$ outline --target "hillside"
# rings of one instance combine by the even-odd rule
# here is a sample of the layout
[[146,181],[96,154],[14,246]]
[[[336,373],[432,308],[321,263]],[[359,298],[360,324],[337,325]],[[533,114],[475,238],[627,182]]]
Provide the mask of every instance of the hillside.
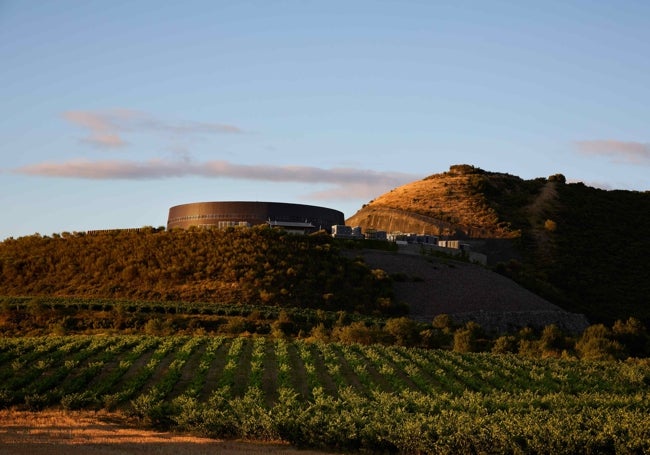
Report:
[[631,316],[650,321],[650,270],[647,266],[647,259],[650,255],[650,192],[606,191],[579,184],[567,184],[561,174],[530,180],[504,173],[490,172],[467,165],[454,165],[450,170],[394,189],[374,199],[347,220],[346,224],[391,232],[415,232],[471,240],[473,248],[488,255],[489,264],[502,273],[516,280],[531,290],[572,312],[588,314],[591,320],[609,322]]
[[[505,331],[528,325],[542,327],[552,323],[574,333],[580,332],[588,325],[584,317],[565,312],[507,278],[478,266],[414,254],[398,254],[394,252],[341,248],[348,245],[337,241],[326,235],[296,236],[262,227],[250,229],[172,231],[144,230],[138,232],[111,231],[44,236],[36,235],[0,242],[0,296],[18,296],[65,297],[203,303],[195,311],[205,315],[209,305],[256,305],[345,311],[388,316],[409,312],[412,318],[429,323],[437,314],[451,314],[459,322],[472,317],[486,328]],[[76,324],[87,325],[82,317]]]
[[63,296],[163,301],[208,302],[228,304],[256,304],[393,314],[402,310],[393,305],[390,280],[384,272],[371,270],[365,263],[343,257],[329,235],[296,236],[265,227],[226,230],[206,229],[131,232],[125,231],[111,231],[94,234],[79,233],[48,236],[34,235],[0,242],[0,295]]
[[424,255],[405,247],[396,252],[369,250],[353,253],[362,257],[371,267],[384,270],[394,278],[393,288],[396,300],[408,303],[410,317],[423,322],[432,321],[438,314],[449,314],[454,321],[461,323],[472,319],[484,328],[502,333],[515,331],[521,327],[530,326],[540,328],[553,324],[570,333],[581,333],[589,324],[584,315],[572,313],[566,311],[524,288],[512,280],[480,266],[472,264]]
[[517,211],[532,201],[543,184],[537,181],[529,182],[507,174],[491,173],[466,165],[457,165],[451,167],[449,172],[432,175],[424,179],[394,189],[374,199],[346,221],[347,225],[360,226],[365,230],[379,229],[391,232],[413,232],[461,238],[516,238],[520,236],[519,227],[521,215],[510,211],[517,206]]

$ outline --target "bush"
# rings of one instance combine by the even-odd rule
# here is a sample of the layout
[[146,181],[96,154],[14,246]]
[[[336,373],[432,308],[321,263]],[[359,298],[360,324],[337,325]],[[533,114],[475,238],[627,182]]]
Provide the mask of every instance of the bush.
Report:
[[434,317],[432,324],[434,328],[442,330],[446,333],[451,333],[454,329],[455,325],[451,317],[447,314],[439,314]]
[[418,322],[406,317],[399,318],[392,318],[387,321],[384,327],[384,331],[386,332],[394,339],[395,343],[401,346],[416,346],[420,342],[419,327]]
[[144,328],[145,333],[149,335],[166,335],[170,334],[172,329],[171,322],[167,319],[163,319],[157,316],[150,319],[145,323]]
[[564,349],[568,348],[568,344],[566,338],[560,329],[554,324],[552,324],[545,327],[542,332],[539,342],[539,348],[542,352],[542,356],[551,356],[558,357]]
[[581,337],[577,342],[575,347],[581,358],[592,360],[613,360],[622,358],[624,353],[623,346],[612,338],[612,333],[607,327],[602,324],[596,324],[588,327],[583,333]]
[[480,350],[479,337],[481,333],[481,327],[476,322],[470,321],[465,324],[464,328],[458,330],[454,333],[453,342],[453,350],[457,352],[476,352]]
[[511,335],[504,335],[496,339],[492,347],[491,352],[497,354],[516,353],[518,348],[517,341],[515,337]]
[[69,410],[77,410],[87,408],[94,407],[99,404],[99,400],[96,395],[88,391],[73,393],[65,395],[61,399],[61,405],[64,409]]
[[229,317],[227,323],[223,325],[220,329],[221,332],[232,335],[238,335],[244,333],[247,329],[247,321],[242,317]]
[[613,337],[617,341],[622,344],[627,355],[633,357],[647,357],[650,353],[650,339],[643,323],[634,317],[630,317],[627,321],[623,322],[619,320],[615,322],[612,328]]
[[382,339],[382,335],[381,331],[374,328],[367,327],[364,322],[358,321],[342,327],[335,327],[332,333],[332,338],[343,343],[358,343],[367,345],[375,343]]

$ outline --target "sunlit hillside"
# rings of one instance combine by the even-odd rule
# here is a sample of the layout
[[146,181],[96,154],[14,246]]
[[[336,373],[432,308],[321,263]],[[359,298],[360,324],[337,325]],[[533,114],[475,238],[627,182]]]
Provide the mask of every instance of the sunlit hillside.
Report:
[[650,252],[650,192],[599,190],[580,183],[568,184],[561,173],[528,181],[506,173],[490,172],[468,165],[454,165],[449,171],[401,186],[375,198],[347,220],[347,224],[361,226],[364,230],[373,229],[391,232],[417,232],[463,239],[482,239],[475,246],[487,254],[489,263],[497,270],[515,279],[533,291],[571,311],[586,314],[593,319],[606,321],[633,316],[650,321],[650,273],[647,263]]
[[[449,172],[432,175],[422,180],[413,182],[394,189],[376,198],[347,220],[347,224],[369,229],[379,229],[391,232],[413,232],[456,237],[481,238],[516,238],[521,234],[500,211],[500,205],[508,203],[507,197],[516,197],[521,206],[533,200],[534,194],[541,184],[537,182],[531,185],[520,179],[506,174],[489,173],[468,165],[457,165],[451,167]],[[498,199],[489,196],[496,193],[500,194]]]
[[169,231],[143,230],[139,232],[109,231],[95,234],[67,233],[44,236],[36,235],[6,240],[0,243],[0,290],[3,295],[64,296],[212,302],[216,304],[257,304],[366,312],[391,311],[392,306],[390,278],[384,273],[375,272],[362,262],[341,256],[329,235],[296,236],[266,226],[226,230],[208,229],[175,230]]

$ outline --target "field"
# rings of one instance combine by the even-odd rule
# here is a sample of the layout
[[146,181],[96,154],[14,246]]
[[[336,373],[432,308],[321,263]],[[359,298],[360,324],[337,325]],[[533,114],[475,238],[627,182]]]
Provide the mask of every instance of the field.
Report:
[[650,365],[647,361],[599,362],[554,359],[536,360],[507,355],[454,353],[447,351],[374,345],[366,346],[257,337],[185,336],[162,337],[134,335],[104,336],[64,336],[7,338],[0,339],[0,403],[1,407],[34,411],[45,409],[116,411],[148,426],[216,438],[233,438],[289,442],[295,446],[344,450],[398,451],[408,453],[647,453],[650,449]]
[[119,454],[132,455],[206,455],[210,454],[231,455],[326,455],[329,452],[302,450],[290,447],[287,443],[237,441],[207,438],[189,435],[143,429],[135,427],[121,414],[102,411],[28,411],[0,410],[0,455],[57,455],[63,453],[67,455],[115,455]]

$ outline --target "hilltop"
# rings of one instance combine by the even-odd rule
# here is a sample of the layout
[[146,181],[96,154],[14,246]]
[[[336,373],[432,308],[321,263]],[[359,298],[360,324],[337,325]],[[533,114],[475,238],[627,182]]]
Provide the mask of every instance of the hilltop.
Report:
[[494,204],[501,201],[491,201],[488,195],[488,186],[495,186],[493,193],[501,193],[503,199],[513,196],[521,198],[535,192],[536,187],[523,193],[523,180],[504,174],[491,173],[466,165],[457,165],[451,167],[449,172],[429,176],[422,180],[413,182],[394,189],[372,200],[346,221],[348,225],[360,226],[365,229],[380,229],[392,232],[412,232],[461,238],[515,238],[520,234],[509,222],[505,221]]
[[570,183],[560,174],[528,180],[507,173],[491,172],[469,165],[453,165],[449,171],[401,186],[375,198],[347,220],[346,224],[391,232],[414,232],[469,240],[473,248],[488,255],[489,264],[496,270],[514,279],[531,290],[569,311],[586,314],[593,320],[608,322],[631,316],[650,321],[650,274],[646,261],[650,254],[650,192],[607,191],[589,187],[581,183]]

